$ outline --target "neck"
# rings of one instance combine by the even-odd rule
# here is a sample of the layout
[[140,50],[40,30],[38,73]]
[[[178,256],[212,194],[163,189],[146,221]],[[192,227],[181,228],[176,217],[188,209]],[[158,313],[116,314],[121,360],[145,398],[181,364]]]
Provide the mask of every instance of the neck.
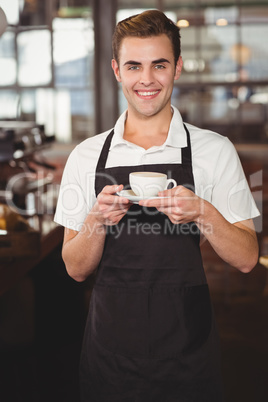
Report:
[[167,137],[173,113],[172,109],[169,104],[168,107],[163,110],[155,115],[151,116],[140,116],[135,113],[130,109],[128,109],[127,116],[125,123],[124,136],[125,139],[138,137],[140,136],[144,137],[153,138],[159,142],[159,138]]

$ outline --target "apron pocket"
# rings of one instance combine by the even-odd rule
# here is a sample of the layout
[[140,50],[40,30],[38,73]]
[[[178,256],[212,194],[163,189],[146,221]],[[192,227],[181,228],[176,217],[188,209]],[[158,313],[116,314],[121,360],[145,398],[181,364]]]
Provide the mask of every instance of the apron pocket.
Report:
[[150,327],[150,353],[151,357],[160,358],[175,358],[184,355],[189,355],[201,348],[208,338],[211,331],[212,323],[212,313],[208,285],[203,285],[190,287],[162,289],[152,289],[151,292],[149,305]]
[[143,357],[148,356],[148,305],[147,289],[137,288],[126,288],[110,287],[95,285],[92,295],[93,308],[93,312],[91,320],[92,335],[96,341],[108,350],[117,353],[127,356],[138,357]]

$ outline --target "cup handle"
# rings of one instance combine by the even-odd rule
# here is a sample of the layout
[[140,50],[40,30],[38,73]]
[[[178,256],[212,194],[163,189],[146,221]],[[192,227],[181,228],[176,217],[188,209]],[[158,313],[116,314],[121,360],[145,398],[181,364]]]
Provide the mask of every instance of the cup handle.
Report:
[[177,186],[177,182],[173,179],[167,179],[167,181],[165,189],[167,189],[170,183],[174,184],[173,185],[172,188],[176,187]]

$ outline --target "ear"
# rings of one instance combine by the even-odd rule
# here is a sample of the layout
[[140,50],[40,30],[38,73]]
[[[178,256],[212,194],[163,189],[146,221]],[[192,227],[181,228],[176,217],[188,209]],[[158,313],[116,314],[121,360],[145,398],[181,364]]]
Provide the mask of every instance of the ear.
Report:
[[114,72],[115,77],[118,82],[121,82],[120,72],[119,70],[119,66],[116,60],[114,59],[112,59],[111,64],[112,68]]
[[180,79],[179,78],[181,74],[183,63],[181,55],[178,60],[176,65],[175,70],[174,80]]

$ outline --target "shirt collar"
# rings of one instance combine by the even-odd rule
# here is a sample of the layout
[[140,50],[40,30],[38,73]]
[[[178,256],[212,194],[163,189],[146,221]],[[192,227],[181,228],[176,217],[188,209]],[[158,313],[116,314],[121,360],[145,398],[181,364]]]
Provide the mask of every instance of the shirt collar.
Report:
[[[163,147],[167,146],[179,148],[183,148],[187,146],[187,138],[181,115],[178,109],[172,106],[173,114],[167,138],[165,142],[162,146]],[[123,144],[128,144],[128,142],[123,139],[124,127],[127,114],[126,110],[119,118],[116,123],[114,129],[114,135],[111,143],[110,150],[116,146]]]

